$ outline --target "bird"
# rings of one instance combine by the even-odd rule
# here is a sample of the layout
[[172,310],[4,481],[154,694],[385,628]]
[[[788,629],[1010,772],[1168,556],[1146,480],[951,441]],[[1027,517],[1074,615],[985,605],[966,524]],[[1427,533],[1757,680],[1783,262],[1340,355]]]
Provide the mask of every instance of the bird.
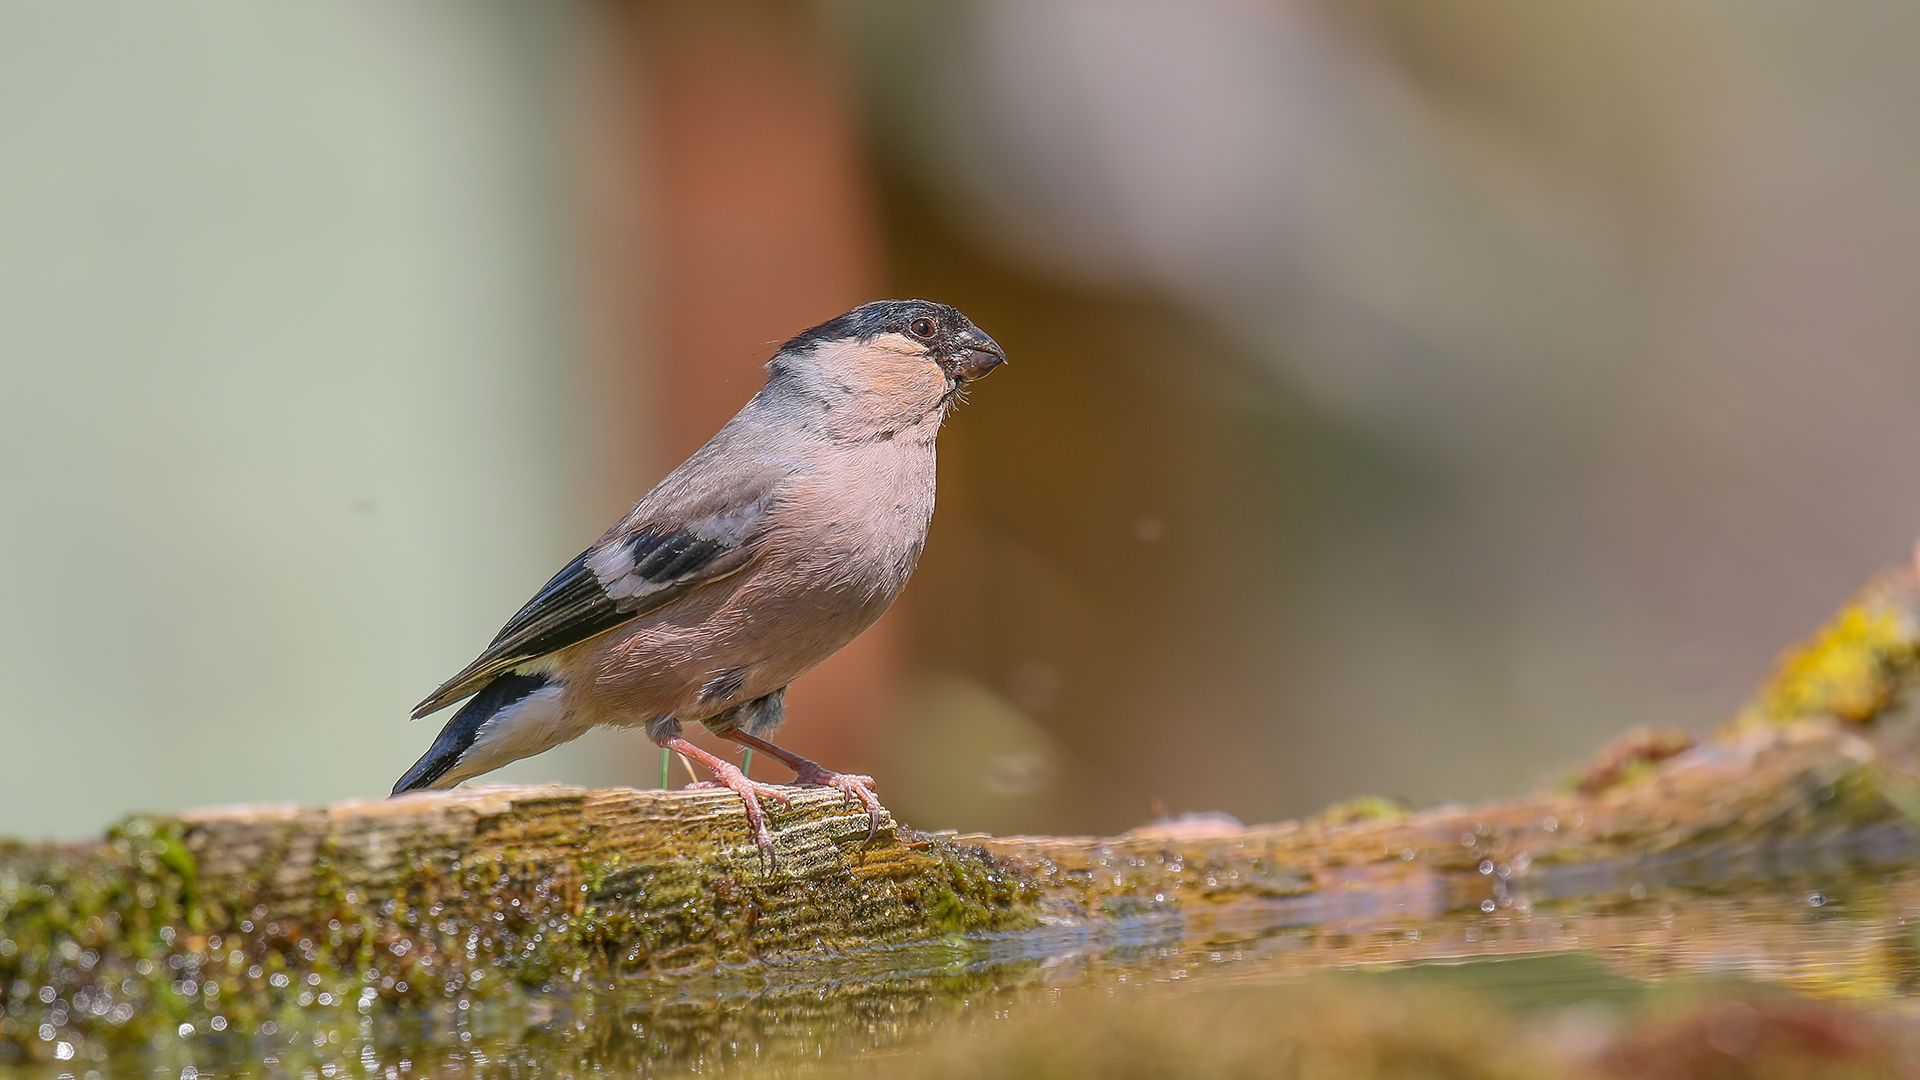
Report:
[[799,784],[828,786],[868,813],[870,841],[882,810],[872,777],[834,772],[769,740],[784,719],[787,686],[870,627],[897,598],[921,556],[936,501],[936,435],[972,384],[1007,361],[1003,348],[956,308],[925,299],[869,302],[787,339],[767,363],[763,386],[710,440],[651,489],[625,516],[551,578],[502,628],[483,652],[413,709],[415,720],[465,700],[428,749],[393,787],[393,794],[446,788],[573,739],[597,726],[643,727],[652,742],[698,763],[742,800],[754,841],[771,865],[775,850],[761,799],[788,805],[788,794],[685,739],[687,723],[785,763]]

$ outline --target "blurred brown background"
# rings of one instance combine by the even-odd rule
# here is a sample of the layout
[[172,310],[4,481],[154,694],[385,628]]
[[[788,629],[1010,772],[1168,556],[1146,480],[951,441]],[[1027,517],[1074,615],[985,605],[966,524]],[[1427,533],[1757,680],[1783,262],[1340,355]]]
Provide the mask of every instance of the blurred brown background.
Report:
[[[0,12],[0,503],[5,588],[0,832],[85,834],[122,811],[234,800],[379,795],[433,734],[404,710],[480,645],[523,598],[743,402],[779,340],[868,298],[917,294],[957,304],[1011,354],[943,435],[940,508],[923,565],[898,610],[795,688],[786,742],[839,768],[875,773],[886,802],[915,826],[1104,832],[1191,809],[1273,820],[1364,791],[1423,803],[1497,795],[1542,780],[1630,723],[1707,727],[1728,713],[1771,658],[1920,530],[1920,14],[1901,3],[1651,4],[1253,0],[886,0],[457,4],[450,1],[108,14],[27,3]],[[510,778],[652,784],[658,758],[640,738],[608,733],[511,768]]]

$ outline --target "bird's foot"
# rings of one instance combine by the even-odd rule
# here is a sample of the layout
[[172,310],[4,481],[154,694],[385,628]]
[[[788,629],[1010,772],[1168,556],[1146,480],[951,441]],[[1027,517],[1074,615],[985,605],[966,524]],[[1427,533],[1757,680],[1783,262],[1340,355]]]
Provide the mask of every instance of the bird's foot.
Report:
[[778,803],[783,808],[790,806],[791,796],[778,787],[753,781],[737,766],[680,739],[669,740],[668,747],[697,760],[714,774],[714,780],[697,782],[687,785],[687,789],[702,790],[724,788],[733,792],[742,800],[750,829],[770,872],[778,865],[773,840],[759,799],[766,798]]
[[796,770],[796,783],[827,787],[840,791],[846,804],[863,808],[868,812],[870,825],[867,839],[869,843],[876,837],[883,806],[874,791],[875,781],[871,776],[835,772],[808,761],[805,766]]
[[869,815],[869,831],[866,842],[870,844],[876,837],[883,807],[873,790],[876,781],[870,776],[834,772],[815,762],[757,737],[735,730],[724,736],[743,745],[773,756],[795,772],[798,784],[828,787],[840,791],[846,804],[866,809]]

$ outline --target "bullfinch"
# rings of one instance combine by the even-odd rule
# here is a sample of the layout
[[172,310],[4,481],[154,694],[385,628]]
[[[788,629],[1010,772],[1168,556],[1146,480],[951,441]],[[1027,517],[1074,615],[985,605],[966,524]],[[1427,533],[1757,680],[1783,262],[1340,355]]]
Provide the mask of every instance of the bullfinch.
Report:
[[788,802],[780,788],[750,780],[739,767],[696,746],[682,734],[687,722],[781,760],[802,784],[830,786],[867,810],[876,828],[881,807],[871,777],[838,773],[773,744],[787,686],[865,631],[897,598],[921,554],[936,499],[936,437],[947,415],[972,383],[1006,361],[1001,347],[954,307],[921,299],[871,302],[791,338],[776,351],[761,389],[714,437],[660,482],[602,537],[566,565],[511,618],[477,658],[416,706],[415,719],[465,701],[393,792],[442,789],[566,742],[599,725],[643,727],[654,743],[700,763],[743,800],[755,842],[770,860],[774,848],[760,799]]

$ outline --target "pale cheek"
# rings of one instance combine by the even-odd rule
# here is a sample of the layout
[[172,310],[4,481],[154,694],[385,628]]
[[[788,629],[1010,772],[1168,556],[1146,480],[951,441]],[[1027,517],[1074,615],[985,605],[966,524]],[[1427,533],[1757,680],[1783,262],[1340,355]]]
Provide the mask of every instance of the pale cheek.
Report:
[[900,334],[888,334],[862,344],[848,343],[824,347],[816,355],[816,361],[825,375],[847,387],[863,387],[882,398],[903,401],[936,398],[946,392],[946,377],[925,347]]

